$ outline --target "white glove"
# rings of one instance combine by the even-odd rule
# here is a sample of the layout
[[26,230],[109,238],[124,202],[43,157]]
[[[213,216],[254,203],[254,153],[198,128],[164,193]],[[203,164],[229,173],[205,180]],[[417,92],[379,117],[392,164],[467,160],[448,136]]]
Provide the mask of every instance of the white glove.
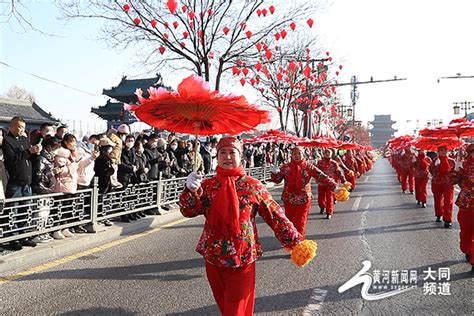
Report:
[[271,173],[276,174],[276,173],[280,173],[280,168],[277,166],[273,166],[271,169]]
[[438,166],[440,164],[440,160],[438,158],[435,160],[435,164],[433,165]]
[[197,172],[193,172],[189,174],[186,180],[186,187],[192,192],[197,192],[197,191],[201,185],[203,177],[203,176],[197,173]]

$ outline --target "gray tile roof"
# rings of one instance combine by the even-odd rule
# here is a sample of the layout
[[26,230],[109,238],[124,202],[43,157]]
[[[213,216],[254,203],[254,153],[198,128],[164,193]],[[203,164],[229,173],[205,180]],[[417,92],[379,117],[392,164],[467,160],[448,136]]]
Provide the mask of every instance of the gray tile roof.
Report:
[[48,122],[55,123],[59,122],[58,120],[42,109],[35,103],[32,103],[28,101],[12,99],[4,97],[0,97],[0,122],[10,122],[11,118],[15,116],[22,116],[27,123],[39,123]]

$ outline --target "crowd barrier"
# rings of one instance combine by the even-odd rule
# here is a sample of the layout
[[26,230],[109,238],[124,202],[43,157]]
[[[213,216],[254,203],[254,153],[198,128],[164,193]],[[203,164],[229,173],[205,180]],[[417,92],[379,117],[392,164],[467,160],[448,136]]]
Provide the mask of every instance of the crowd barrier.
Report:
[[[163,179],[158,181],[153,181],[128,186],[124,189],[110,192],[103,194],[99,193],[97,178],[94,178],[92,188],[78,191],[74,194],[55,193],[46,195],[38,195],[16,198],[5,198],[1,189],[0,192],[0,244],[21,239],[80,225],[92,224],[112,218],[132,213],[150,210],[161,210],[161,207],[177,203],[186,181],[186,177],[180,178]],[[271,166],[265,166],[246,169],[247,174],[264,182],[270,179]],[[214,175],[206,175],[210,177]]]

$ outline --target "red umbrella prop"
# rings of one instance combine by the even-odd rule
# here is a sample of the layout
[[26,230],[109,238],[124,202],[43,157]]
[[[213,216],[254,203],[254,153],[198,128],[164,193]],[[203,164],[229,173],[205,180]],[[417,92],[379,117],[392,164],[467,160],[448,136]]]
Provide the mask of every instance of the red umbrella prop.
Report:
[[166,89],[149,87],[148,91],[150,95],[149,99],[142,98],[142,92],[139,88],[136,93],[141,106],[129,105],[124,108],[134,112],[138,119],[154,127],[175,132],[200,135],[205,136],[219,134],[229,134],[234,135],[254,129],[259,124],[270,122],[269,111],[258,109],[255,105],[249,104],[244,96],[227,95],[221,94],[217,91],[211,91],[207,83],[200,77],[192,75],[183,80],[178,86],[177,91],[167,91]]
[[311,147],[330,148],[336,147],[339,145],[338,141],[332,138],[329,138],[319,137],[317,138],[313,138],[313,139],[301,142],[299,145],[305,147]]
[[389,147],[393,149],[401,146],[410,142],[414,139],[414,136],[410,135],[406,135],[397,137],[391,139],[387,142]]
[[433,151],[437,151],[438,147],[443,146],[447,146],[448,150],[452,150],[461,147],[465,142],[461,139],[452,137],[450,138],[441,138],[435,137],[437,138],[427,137],[418,137],[410,143],[417,148],[422,150]]
[[362,147],[359,145],[355,143],[348,142],[344,142],[337,146],[337,149],[346,150],[360,150]]
[[283,131],[279,130],[269,130],[264,133],[255,137],[247,139],[244,140],[244,143],[259,143],[280,142],[289,142],[298,143],[302,141],[303,140],[298,137]]
[[474,120],[468,121],[464,119],[458,119],[450,122],[449,126],[444,126],[433,128],[426,128],[419,131],[419,134],[424,137],[441,137],[439,138],[454,137],[460,138],[467,137],[474,137]]

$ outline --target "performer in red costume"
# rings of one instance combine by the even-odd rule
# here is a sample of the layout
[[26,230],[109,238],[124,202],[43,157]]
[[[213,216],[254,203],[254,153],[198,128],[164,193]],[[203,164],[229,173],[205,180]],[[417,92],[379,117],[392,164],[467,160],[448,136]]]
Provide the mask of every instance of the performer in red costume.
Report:
[[474,273],[474,196],[474,144],[470,144],[466,149],[467,155],[464,160],[461,167],[457,172],[458,183],[461,189],[456,201],[456,205],[460,208],[457,216],[460,227],[460,248],[466,257],[466,261],[471,264],[471,272]]
[[429,178],[429,167],[431,163],[431,159],[427,156],[423,150],[419,150],[415,161],[413,164],[414,175],[415,189],[415,196],[417,201],[417,205],[421,205],[421,207],[426,208],[427,198],[427,186]]
[[[323,158],[317,163],[317,167],[331,178],[338,183],[342,183],[346,182],[344,175],[338,164],[335,160],[331,159],[332,153],[331,149],[325,149],[323,154]],[[326,218],[329,219],[332,217],[334,209],[334,188],[323,184],[324,185],[318,185],[318,204],[322,215],[325,210],[327,215]]]
[[432,175],[431,188],[433,194],[435,206],[434,204],[436,220],[437,222],[441,222],[441,216],[445,223],[444,228],[452,228],[452,218],[454,199],[454,173],[455,161],[447,156],[448,151],[446,146],[440,146],[438,149],[438,155],[432,162],[429,168],[429,170]]
[[353,155],[352,150],[348,150],[346,154],[342,156],[342,159],[347,168],[353,172],[351,174],[350,172],[345,174],[346,179],[351,183],[351,187],[350,191],[352,191],[356,189],[356,173],[358,172],[357,163]]
[[319,186],[325,186],[332,191],[336,188],[336,184],[334,180],[329,177],[315,166],[305,160],[303,156],[303,152],[301,147],[294,147],[291,153],[291,162],[281,166],[281,168],[273,167],[271,178],[273,182],[278,183],[285,179],[282,195],[286,216],[294,225],[301,234],[305,237],[306,224],[311,205],[312,200],[311,183],[310,185],[311,177],[315,179]]
[[401,154],[399,166],[400,166],[402,184],[402,191],[404,194],[408,190],[410,191],[410,195],[414,193],[414,175],[413,164],[415,160],[415,157],[412,152],[410,148],[405,148]]
[[253,315],[255,292],[255,261],[262,256],[262,249],[259,241],[255,217],[258,213],[272,229],[283,246],[288,249],[294,249],[292,255],[300,249],[304,248],[302,254],[306,252],[305,245],[312,242],[303,241],[303,237],[285,216],[282,209],[273,199],[261,182],[245,174],[245,170],[241,164],[242,150],[242,143],[234,137],[225,137],[220,140],[217,146],[217,154],[218,160],[217,175],[202,181],[202,176],[194,172],[189,175],[186,181],[186,187],[180,197],[181,214],[186,217],[194,217],[203,214],[206,218],[204,229],[196,249],[205,259],[206,273],[215,299],[220,311],[224,316],[247,315]]

